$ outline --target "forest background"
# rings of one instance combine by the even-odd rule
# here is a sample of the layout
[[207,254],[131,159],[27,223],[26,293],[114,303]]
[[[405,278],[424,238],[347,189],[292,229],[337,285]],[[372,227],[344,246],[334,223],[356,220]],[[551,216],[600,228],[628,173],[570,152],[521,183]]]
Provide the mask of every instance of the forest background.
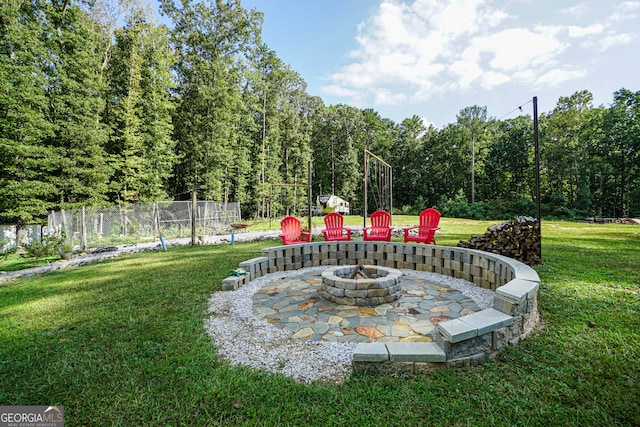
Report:
[[[299,213],[308,205],[306,190],[272,184],[308,184],[308,163],[312,163],[312,194],[335,194],[350,202],[352,214],[363,212],[363,150],[369,150],[393,166],[393,212],[414,213],[433,205],[446,216],[485,219],[509,218],[515,215],[534,215],[536,190],[532,116],[490,118],[484,106],[462,107],[456,121],[437,130],[415,115],[397,124],[372,110],[342,105],[325,106],[321,98],[307,94],[305,81],[261,41],[262,13],[243,8],[240,0],[175,1],[160,0],[162,12],[173,22],[173,29],[155,22],[151,11],[138,2],[58,0],[10,0],[0,3],[0,215],[24,225],[44,220],[48,210],[160,200],[185,200],[196,187],[201,199],[241,202],[243,217],[261,217]],[[609,106],[594,106],[588,89],[559,97],[555,109],[539,116],[542,217],[571,219],[592,216],[617,217],[640,216],[640,92],[622,88],[613,93]],[[374,183],[367,211],[379,207],[381,193]]]

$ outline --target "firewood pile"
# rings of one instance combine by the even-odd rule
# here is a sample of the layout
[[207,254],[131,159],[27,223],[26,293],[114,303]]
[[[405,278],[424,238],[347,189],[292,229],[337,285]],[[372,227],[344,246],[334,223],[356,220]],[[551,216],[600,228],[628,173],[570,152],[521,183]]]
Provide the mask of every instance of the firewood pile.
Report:
[[529,217],[520,216],[516,220],[512,220],[488,227],[487,232],[482,235],[474,235],[466,242],[460,241],[458,247],[474,249],[490,252],[513,258],[528,265],[535,265],[540,263],[540,237],[538,231],[536,219]]

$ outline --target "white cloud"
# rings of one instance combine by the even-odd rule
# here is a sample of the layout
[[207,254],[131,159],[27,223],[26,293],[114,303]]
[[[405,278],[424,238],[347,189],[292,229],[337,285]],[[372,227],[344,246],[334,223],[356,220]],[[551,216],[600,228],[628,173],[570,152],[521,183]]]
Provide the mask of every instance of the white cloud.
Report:
[[329,85],[321,87],[324,92],[330,95],[341,97],[352,97],[356,95],[356,92],[339,85]]
[[637,34],[625,33],[620,34],[612,34],[605,37],[599,40],[599,46],[602,51],[606,50],[614,46],[619,45],[628,44],[632,42],[637,36]]
[[492,57],[490,64],[493,69],[504,71],[513,71],[549,62],[567,47],[545,27],[533,30],[519,28],[509,29],[487,36],[474,39],[472,43],[476,46],[481,46],[484,51],[490,53]]
[[[640,1],[625,1],[616,8],[606,7],[609,11],[608,18],[587,18],[592,9],[583,3],[570,8],[558,9],[554,14],[553,25],[541,25],[526,16],[519,16],[517,2],[509,2],[505,5],[489,0],[382,0],[375,14],[359,25],[357,38],[358,48],[348,54],[349,63],[331,76],[332,84],[324,88],[325,93],[349,97],[352,104],[381,106],[423,102],[437,95],[465,93],[474,90],[488,90],[514,82],[551,87],[570,80],[584,77],[589,70],[578,62],[576,52],[580,47],[601,50],[632,41],[636,35],[632,33],[625,33],[611,24],[618,14],[628,14],[640,9]],[[606,12],[596,16],[607,16]]]
[[562,9],[559,12],[560,14],[567,15],[574,17],[580,17],[587,13],[588,9],[588,7],[586,4],[582,3],[583,4],[578,4],[574,6]]
[[616,7],[614,12],[610,18],[613,21],[620,21],[630,19],[635,19],[637,15],[635,12],[640,10],[640,1],[625,1]]
[[489,71],[483,75],[482,79],[482,84],[483,88],[488,89],[492,89],[492,88],[509,82],[512,78],[508,75],[492,71]]
[[570,37],[578,38],[591,35],[599,34],[603,32],[605,28],[605,26],[601,24],[594,24],[586,27],[574,26],[568,26],[568,33]]
[[583,48],[594,50],[598,52],[603,52],[611,48],[616,46],[629,44],[639,37],[638,33],[616,33],[610,32],[605,36],[595,39],[589,39],[585,41],[582,45]]
[[457,83],[460,88],[466,89],[471,87],[472,83],[482,76],[483,72],[482,68],[474,61],[468,60],[462,60],[454,62],[449,68],[457,77]]
[[394,106],[406,104],[409,100],[407,95],[403,93],[391,90],[385,89],[380,89],[375,91],[374,102],[379,105],[387,105]]
[[537,84],[541,86],[556,86],[566,81],[571,80],[577,79],[583,77],[587,74],[585,69],[581,69],[560,68],[556,69],[553,69],[540,76],[537,80]]

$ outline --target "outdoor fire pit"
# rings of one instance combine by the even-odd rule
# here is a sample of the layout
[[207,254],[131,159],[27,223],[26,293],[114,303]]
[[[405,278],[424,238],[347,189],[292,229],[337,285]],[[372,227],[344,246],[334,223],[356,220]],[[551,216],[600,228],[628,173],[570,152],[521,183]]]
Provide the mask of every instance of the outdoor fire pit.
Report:
[[396,269],[371,265],[347,265],[329,268],[322,273],[322,281],[323,297],[329,301],[339,304],[359,306],[373,306],[392,302],[400,298],[401,294],[400,282],[402,277],[402,272]]

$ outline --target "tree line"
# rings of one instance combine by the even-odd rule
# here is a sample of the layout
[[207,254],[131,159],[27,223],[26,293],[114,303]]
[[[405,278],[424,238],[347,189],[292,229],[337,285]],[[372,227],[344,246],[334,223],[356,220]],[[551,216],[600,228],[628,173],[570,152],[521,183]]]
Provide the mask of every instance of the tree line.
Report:
[[[171,29],[154,21],[152,12],[137,2],[60,0],[9,0],[0,4],[0,215],[25,224],[42,219],[50,209],[158,200],[187,199],[195,188],[199,197],[221,202],[240,201],[244,217],[299,214],[307,203],[308,164],[312,162],[312,194],[333,193],[351,202],[353,213],[363,212],[363,150],[368,149],[393,167],[394,212],[415,212],[436,205],[445,215],[478,218],[506,217],[536,212],[532,117],[522,116],[500,120],[488,116],[486,107],[472,106],[461,109],[456,121],[437,130],[415,115],[396,124],[372,109],[360,109],[345,105],[325,105],[321,98],[308,95],[305,80],[261,40],[262,13],[243,8],[240,0],[159,0],[162,12],[173,22]],[[540,115],[541,189],[543,215],[568,218],[592,216],[640,216],[639,154],[640,136],[640,93],[623,88],[615,92],[609,106],[595,106],[587,89],[559,99],[553,111]],[[382,191],[372,175],[368,212],[376,209]]]

